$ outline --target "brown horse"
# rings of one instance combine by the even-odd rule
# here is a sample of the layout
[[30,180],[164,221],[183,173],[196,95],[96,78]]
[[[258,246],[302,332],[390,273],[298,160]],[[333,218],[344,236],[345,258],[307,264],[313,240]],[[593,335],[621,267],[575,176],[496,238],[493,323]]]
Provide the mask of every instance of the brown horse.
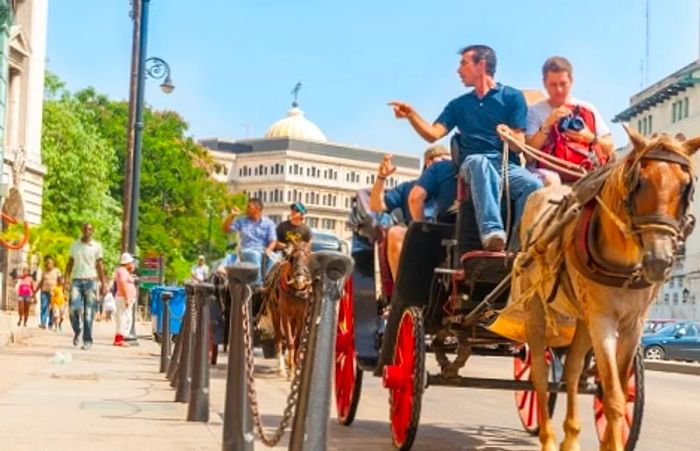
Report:
[[[586,354],[592,347],[603,391],[603,411],[608,423],[599,449],[620,451],[624,450],[623,429],[628,379],[649,307],[659,288],[669,276],[679,244],[688,234],[693,219],[688,214],[694,180],[693,154],[700,146],[700,137],[681,142],[667,135],[657,135],[648,139],[627,128],[633,147],[629,155],[609,167],[596,195],[561,231],[560,237],[549,243],[537,243],[537,239],[560,218],[564,208],[558,205],[573,200],[571,188],[564,186],[551,186],[536,192],[528,199],[521,224],[520,235],[524,253],[534,257],[534,264],[524,265],[524,256],[514,266],[512,286],[512,302],[522,302],[526,311],[525,333],[532,355],[531,378],[537,394],[540,424],[539,436],[543,451],[556,450],[556,440],[547,406],[548,386],[545,347],[570,344],[565,361],[564,379],[567,389],[567,414],[564,423],[565,437],[560,450],[579,450],[580,421],[577,415],[577,392]],[[562,332],[569,324],[569,333]]]
[[[300,242],[290,245],[285,251],[286,257],[274,266],[266,278],[267,296],[266,302],[271,314],[275,332],[275,340],[281,374],[292,379],[299,361],[299,348],[306,310],[309,306],[312,294],[313,281],[309,267],[310,252],[308,243]],[[283,357],[283,341],[286,346],[287,352],[287,363]]]

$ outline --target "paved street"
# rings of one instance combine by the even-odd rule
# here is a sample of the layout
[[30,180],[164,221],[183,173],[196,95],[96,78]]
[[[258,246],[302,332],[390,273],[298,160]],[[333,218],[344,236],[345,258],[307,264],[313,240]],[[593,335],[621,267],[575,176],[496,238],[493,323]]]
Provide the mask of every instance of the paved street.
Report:
[[[97,341],[89,352],[72,347],[70,332],[46,332],[34,327],[19,343],[0,348],[0,450],[123,450],[129,448],[142,450],[220,450],[224,391],[225,360],[212,370],[212,410],[210,424],[186,423],[186,405],[172,402],[174,393],[158,372],[158,349],[153,341],[142,339],[140,347],[125,349],[110,347],[113,323],[96,323]],[[516,415],[512,392],[430,387],[427,391],[415,450],[537,450],[537,440],[523,433]],[[700,411],[700,377],[647,371],[647,403],[639,450],[676,450],[695,449],[700,436],[696,426]],[[391,450],[387,419],[388,397],[379,380],[367,374],[356,422],[350,429],[331,422],[329,450]],[[265,421],[271,424],[278,421],[286,399],[287,383],[276,376],[271,361],[258,360],[258,389]],[[511,361],[497,358],[473,358],[463,374],[487,377],[510,377]],[[597,449],[591,414],[591,398],[583,398],[581,406],[584,425],[582,450]],[[557,406],[556,423],[559,432],[564,404],[561,398]],[[147,335],[150,325],[141,324],[140,333]],[[63,356],[63,363],[58,362],[57,352]],[[274,449],[285,449],[284,443]],[[265,449],[261,443],[255,449]]]

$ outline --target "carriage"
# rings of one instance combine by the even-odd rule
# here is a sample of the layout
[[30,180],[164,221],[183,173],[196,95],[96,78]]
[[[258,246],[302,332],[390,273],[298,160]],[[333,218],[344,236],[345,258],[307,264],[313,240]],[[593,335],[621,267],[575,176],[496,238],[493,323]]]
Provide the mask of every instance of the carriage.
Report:
[[[391,434],[394,446],[401,450],[411,449],[418,428],[422,397],[426,387],[439,385],[515,391],[514,406],[525,432],[534,435],[538,433],[537,399],[530,380],[530,356],[527,345],[505,338],[488,329],[507,302],[510,288],[509,276],[513,263],[513,254],[488,252],[482,249],[478,238],[473,205],[464,189],[459,189],[459,206],[454,223],[416,222],[408,227],[401,255],[397,280],[392,280],[386,261],[386,236],[387,220],[368,213],[366,192],[360,192],[354,201],[350,222],[353,226],[352,256],[355,263],[354,272],[348,279],[339,305],[334,388],[338,422],[347,426],[352,425],[360,398],[364,371],[380,377],[389,393]],[[622,434],[626,450],[633,450],[639,436],[644,404],[644,376],[642,355],[637,352],[628,381],[626,411]],[[500,356],[513,360],[513,379],[504,379],[466,377],[458,375],[471,355]],[[592,408],[598,435],[601,439],[606,425],[602,404],[602,389],[598,377],[594,358],[589,351],[579,385],[579,392],[593,396]],[[551,415],[555,407],[557,393],[566,391],[561,378],[567,347],[548,349],[549,381],[548,407]],[[433,353],[440,372],[426,373],[426,358]]]

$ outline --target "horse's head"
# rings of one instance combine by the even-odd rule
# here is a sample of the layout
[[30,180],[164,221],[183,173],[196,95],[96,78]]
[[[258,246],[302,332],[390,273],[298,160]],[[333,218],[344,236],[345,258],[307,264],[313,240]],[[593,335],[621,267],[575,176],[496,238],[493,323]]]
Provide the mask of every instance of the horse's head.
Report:
[[690,232],[694,221],[689,211],[693,193],[695,175],[692,157],[700,146],[700,137],[685,141],[679,141],[666,134],[655,135],[650,139],[645,138],[633,129],[625,127],[634,148],[624,161],[625,169],[623,182],[628,193],[625,202],[631,230],[642,250],[642,268],[645,278],[652,283],[663,282],[669,275],[672,268],[675,253],[681,241],[685,239]]
[[290,270],[287,275],[286,283],[289,288],[297,293],[306,292],[310,290],[312,282],[312,276],[309,268],[310,258],[310,252],[308,243],[302,242],[298,242],[291,245],[288,250],[290,266]]

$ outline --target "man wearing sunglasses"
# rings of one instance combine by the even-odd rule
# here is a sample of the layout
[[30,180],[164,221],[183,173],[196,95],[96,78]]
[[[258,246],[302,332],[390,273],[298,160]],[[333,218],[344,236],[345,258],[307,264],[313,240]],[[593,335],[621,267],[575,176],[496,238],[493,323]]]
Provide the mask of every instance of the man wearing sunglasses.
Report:
[[307,211],[304,205],[300,202],[296,202],[290,206],[290,214],[289,219],[282,222],[277,226],[276,231],[278,247],[280,249],[292,244],[304,242],[310,244],[312,236],[310,228],[304,222]]

